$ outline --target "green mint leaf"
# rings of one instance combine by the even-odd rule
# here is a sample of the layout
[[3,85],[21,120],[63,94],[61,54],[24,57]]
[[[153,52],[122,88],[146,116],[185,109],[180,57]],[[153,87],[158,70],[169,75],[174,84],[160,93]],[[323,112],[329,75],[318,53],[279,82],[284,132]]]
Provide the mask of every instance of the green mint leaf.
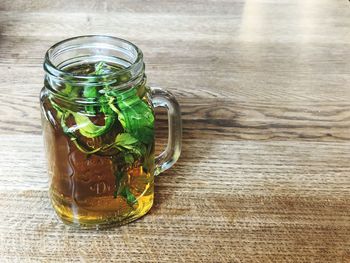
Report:
[[72,132],[73,132],[78,129],[80,133],[84,136],[89,138],[93,138],[99,136],[103,134],[113,125],[114,121],[114,116],[109,116],[105,117],[105,125],[103,126],[96,125],[93,123],[91,121],[87,116],[77,113],[72,112],[73,115],[76,123],[76,125],[68,129]]
[[125,153],[124,155],[124,159],[126,164],[130,165],[134,163],[134,159],[133,155],[129,153]]
[[113,71],[109,65],[105,62],[102,61],[96,64],[95,65],[95,72],[91,73],[94,75],[104,75],[112,72]]
[[128,189],[130,188],[125,187],[124,188],[120,193],[120,195],[124,197],[129,205],[132,205],[136,203],[137,201],[137,200],[130,190]]
[[107,66],[105,62],[102,61],[96,64],[95,65],[95,72],[92,74],[97,75],[101,75],[105,73]]
[[123,177],[125,177],[126,173],[125,171],[121,170],[115,172],[115,184],[116,188],[114,192],[114,198],[116,198],[120,193],[122,189],[121,190],[122,182]]
[[134,195],[133,195],[129,189],[130,188],[125,188],[125,190],[127,197],[127,201],[129,204],[133,204],[137,202],[137,200]]
[[97,88],[93,86],[86,86],[84,87],[83,96],[86,98],[96,98],[98,95]]
[[62,91],[62,93],[66,94],[64,95],[69,95],[72,91],[72,87],[69,83],[65,83],[65,87]]
[[73,86],[69,83],[67,83],[69,82],[65,83],[65,87],[61,92],[67,96],[72,99],[77,98],[79,95],[79,87]]
[[85,106],[85,111],[90,115],[95,115],[96,113],[95,107],[92,105],[88,105],[90,106]]
[[116,94],[117,99],[117,103],[119,107],[122,114],[122,124],[125,130],[140,141],[146,144],[153,142],[154,138],[154,115],[150,107],[143,101],[137,96],[137,92],[136,87]]
[[116,145],[121,146],[127,148],[134,144],[138,143],[138,140],[128,133],[122,133],[118,134],[115,140]]
[[102,74],[102,73],[105,63],[101,61],[102,62],[100,62],[96,64],[95,65],[95,70],[94,74],[98,75]]

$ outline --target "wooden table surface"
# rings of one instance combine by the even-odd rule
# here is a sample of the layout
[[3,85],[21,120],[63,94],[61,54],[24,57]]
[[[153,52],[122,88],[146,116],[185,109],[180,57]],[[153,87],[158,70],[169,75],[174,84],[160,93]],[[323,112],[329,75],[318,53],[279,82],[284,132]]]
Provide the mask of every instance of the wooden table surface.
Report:
[[[51,1],[1,0],[0,9],[0,262],[290,262],[350,262],[350,3],[345,0],[246,0],[128,1],[124,0],[112,1],[59,0]],[[137,44],[144,52],[149,82],[167,88],[177,96],[183,111],[183,153],[177,164],[156,179],[156,202],[148,215],[129,225],[103,231],[84,231],[70,228],[57,221],[47,196],[47,178],[41,133],[38,95],[43,83],[42,65],[44,53],[52,44],[65,38],[84,34],[107,34],[125,38]],[[166,119],[161,114],[157,122],[157,136],[160,142],[166,139]]]

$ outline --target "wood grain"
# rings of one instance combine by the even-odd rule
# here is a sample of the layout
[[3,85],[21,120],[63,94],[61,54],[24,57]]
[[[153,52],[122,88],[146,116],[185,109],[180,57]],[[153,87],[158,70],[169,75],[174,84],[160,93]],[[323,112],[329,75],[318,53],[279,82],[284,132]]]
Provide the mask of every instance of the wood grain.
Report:
[[[0,262],[350,262],[350,7],[348,1],[312,0],[280,1],[274,0],[144,1],[106,0],[48,1],[1,0],[0,6],[0,156]],[[118,228],[101,231],[83,231],[66,227],[56,219],[47,196],[47,177],[41,135],[38,95],[43,83],[42,61],[45,51],[54,43],[65,38],[84,34],[108,34],[128,39],[139,45],[144,52],[149,83],[167,88],[175,94],[182,107],[184,135],[182,156],[176,165],[156,179],[156,202],[149,214],[134,223]],[[166,139],[166,116],[160,111],[157,117],[158,151]]]
[[[311,262],[321,259],[332,262],[349,260],[350,233],[349,214],[350,205],[349,201],[350,143],[318,142],[258,142],[215,140],[210,149],[202,147],[207,141],[185,139],[182,159],[174,168],[157,179],[156,204],[148,215],[135,223],[119,228],[106,231],[81,231],[65,227],[55,219],[47,197],[47,183],[41,147],[41,136],[18,135],[14,136],[4,136],[4,142],[0,154],[7,157],[1,160],[0,210],[5,212],[0,214],[2,257],[12,259],[30,258],[35,261],[60,261],[79,260],[91,262],[102,259],[129,260],[134,262],[165,261],[208,261],[219,262],[252,261],[264,262],[299,261]],[[36,160],[37,165],[27,166],[31,159]],[[7,177],[10,172],[15,179]],[[17,163],[16,167],[10,167],[12,163]]]

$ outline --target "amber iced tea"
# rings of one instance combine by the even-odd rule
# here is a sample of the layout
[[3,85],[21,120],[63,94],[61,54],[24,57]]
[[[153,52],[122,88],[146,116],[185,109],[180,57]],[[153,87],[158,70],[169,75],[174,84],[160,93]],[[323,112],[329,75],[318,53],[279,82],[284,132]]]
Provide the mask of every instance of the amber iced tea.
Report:
[[[73,105],[69,101],[56,98],[47,93],[42,93],[43,108],[48,120],[43,122],[51,185],[50,190],[53,205],[60,217],[69,223],[90,224],[97,222],[137,217],[148,211],[153,201],[154,132],[154,115],[146,94],[147,87],[143,84],[124,90],[116,90],[107,85],[99,87],[94,86],[76,87],[70,84],[63,87],[61,92],[66,92],[70,100],[81,96],[91,99],[92,103],[84,105]],[[108,72],[121,70],[120,66],[100,62],[92,65],[79,65],[65,70],[76,74],[97,75]],[[126,74],[122,78],[129,78]]]

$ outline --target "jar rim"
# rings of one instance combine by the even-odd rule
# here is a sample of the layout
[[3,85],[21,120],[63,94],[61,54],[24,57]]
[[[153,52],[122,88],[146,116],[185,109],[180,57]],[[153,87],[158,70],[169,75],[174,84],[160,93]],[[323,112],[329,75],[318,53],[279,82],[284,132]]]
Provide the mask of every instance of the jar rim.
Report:
[[[83,35],[65,39],[51,46],[46,52],[43,66],[46,73],[55,78],[60,79],[73,79],[76,81],[89,81],[93,80],[97,81],[101,79],[107,80],[106,78],[110,79],[117,76],[122,75],[128,72],[138,72],[144,69],[143,56],[141,49],[131,42],[124,39],[112,36],[106,35]],[[93,74],[91,75],[75,74],[67,71],[63,69],[59,68],[59,65],[55,65],[52,61],[54,55],[58,55],[63,51],[85,44],[77,44],[70,46],[64,47],[64,45],[74,41],[86,39],[91,40],[86,43],[92,42],[90,43],[97,42],[96,48],[101,47],[106,40],[113,41],[117,43],[123,44],[133,51],[137,55],[134,61],[129,63],[131,64],[124,68],[117,71],[110,72],[97,75]]]

